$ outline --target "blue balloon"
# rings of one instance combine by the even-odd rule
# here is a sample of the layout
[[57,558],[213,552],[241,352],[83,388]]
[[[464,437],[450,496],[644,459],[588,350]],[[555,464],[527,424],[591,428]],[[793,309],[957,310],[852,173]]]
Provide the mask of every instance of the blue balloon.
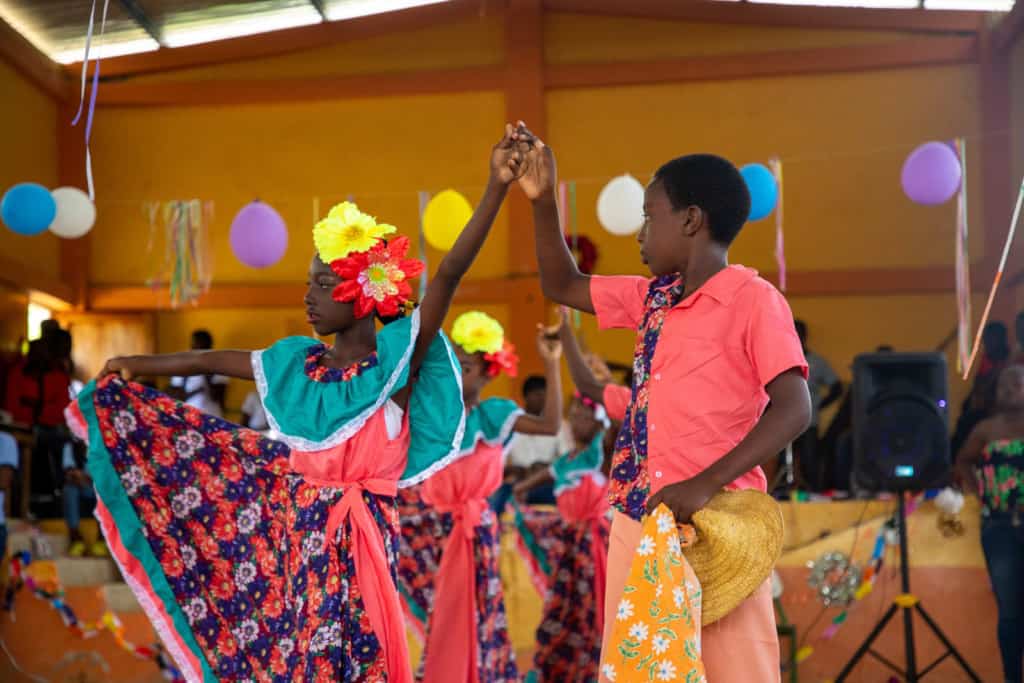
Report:
[[772,213],[777,205],[779,193],[776,179],[770,170],[764,165],[755,163],[746,165],[739,170],[746,183],[751,197],[751,206],[748,221],[759,221]]
[[33,183],[20,183],[10,188],[4,195],[0,205],[0,218],[13,232],[24,235],[37,235],[47,230],[56,216],[56,204],[49,191],[43,186]]

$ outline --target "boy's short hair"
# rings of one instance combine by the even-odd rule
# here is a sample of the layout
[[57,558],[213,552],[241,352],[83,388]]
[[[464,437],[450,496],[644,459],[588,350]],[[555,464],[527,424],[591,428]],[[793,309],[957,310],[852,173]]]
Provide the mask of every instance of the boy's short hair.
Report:
[[546,390],[547,384],[546,379],[542,376],[536,375],[532,375],[527,377],[523,384],[522,393],[524,397],[525,397],[534,391],[541,390]]
[[710,235],[715,242],[728,246],[733,242],[748,218],[751,202],[748,188],[738,169],[728,160],[712,154],[693,154],[676,158],[666,163],[656,172],[654,179],[662,184],[674,210],[681,210],[689,206],[696,206],[702,209],[708,217]]

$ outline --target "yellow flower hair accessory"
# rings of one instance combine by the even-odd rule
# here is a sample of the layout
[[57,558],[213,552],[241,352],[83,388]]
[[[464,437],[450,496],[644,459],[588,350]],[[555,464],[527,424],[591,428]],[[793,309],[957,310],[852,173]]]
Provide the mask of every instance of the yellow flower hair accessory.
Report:
[[479,311],[472,311],[460,315],[456,320],[452,328],[451,339],[468,353],[476,353],[493,354],[501,351],[504,343],[504,331],[501,325],[492,317]]
[[360,211],[354,203],[345,201],[334,206],[325,218],[318,222],[313,229],[314,244],[320,259],[327,264],[346,257],[353,253],[366,252],[376,245],[379,240],[385,236],[396,232],[396,228],[390,224],[377,223],[375,218]]

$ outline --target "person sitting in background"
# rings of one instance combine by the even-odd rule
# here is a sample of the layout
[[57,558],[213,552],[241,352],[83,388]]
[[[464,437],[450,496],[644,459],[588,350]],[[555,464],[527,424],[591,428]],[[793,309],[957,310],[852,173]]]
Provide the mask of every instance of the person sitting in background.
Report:
[[[80,531],[80,523],[83,505],[86,505],[89,515],[96,502],[96,496],[92,481],[85,469],[85,446],[78,441],[70,440],[64,443],[62,462],[64,478],[63,494],[64,518],[68,530],[69,540],[68,554],[72,557],[83,557],[87,550],[85,541]],[[94,557],[104,557],[109,554],[103,539],[99,538],[88,547],[88,554]]]
[[[567,425],[564,421],[558,436],[516,434],[509,448],[502,485],[491,497],[490,501],[493,510],[500,514],[511,496],[513,486],[536,470],[547,468],[565,447],[568,441]],[[533,375],[526,378],[522,389],[524,411],[529,415],[539,416],[543,413],[547,388],[547,382],[543,376]],[[525,501],[529,504],[554,504],[553,486],[545,485],[533,490]]]
[[[168,394],[208,414],[218,417],[223,417],[224,403],[228,378],[221,375],[196,375],[187,377],[175,376],[170,379],[170,387]],[[203,328],[192,332],[191,347],[192,351],[204,351],[213,349],[214,343],[211,333]]]
[[793,450],[807,484],[813,491],[828,488],[828,467],[825,461],[827,454],[818,450],[820,412],[842,398],[844,386],[826,359],[811,350],[808,345],[808,326],[803,320],[796,320],[795,325],[809,369],[808,386],[811,395],[812,417],[810,425],[806,431],[793,442]]
[[58,359],[59,352],[66,340],[58,340],[57,334],[51,331],[47,336],[31,342],[25,360],[11,372],[8,378],[7,409],[14,422],[31,427],[36,440],[32,458],[32,494],[37,508],[33,512],[41,516],[59,514],[56,504],[61,480],[60,471],[61,450],[68,436],[64,420],[63,411],[69,401],[70,376]]
[[[7,528],[6,524],[7,508],[9,504],[14,472],[17,468],[19,463],[19,446],[14,436],[5,432],[0,432],[0,562],[6,556],[7,538]],[[6,415],[0,417],[1,421]]]

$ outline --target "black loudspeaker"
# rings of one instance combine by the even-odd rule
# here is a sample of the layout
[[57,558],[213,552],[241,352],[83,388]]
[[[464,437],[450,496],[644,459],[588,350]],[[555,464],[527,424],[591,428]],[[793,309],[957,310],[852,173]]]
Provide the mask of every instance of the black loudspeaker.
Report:
[[951,469],[948,430],[948,381],[945,357],[939,353],[887,353],[861,354],[855,358],[853,370],[853,414],[854,478],[858,486],[869,491],[921,490],[944,483]]

